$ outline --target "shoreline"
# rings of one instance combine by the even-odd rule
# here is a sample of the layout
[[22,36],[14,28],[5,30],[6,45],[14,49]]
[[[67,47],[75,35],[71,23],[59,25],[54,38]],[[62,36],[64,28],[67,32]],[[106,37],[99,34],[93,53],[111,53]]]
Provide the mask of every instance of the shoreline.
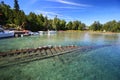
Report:
[[[91,31],[87,30],[83,31],[77,30],[67,30],[63,32],[84,32],[95,33],[108,34],[120,34],[120,32],[109,32],[97,31]],[[61,32],[60,30],[59,32]]]

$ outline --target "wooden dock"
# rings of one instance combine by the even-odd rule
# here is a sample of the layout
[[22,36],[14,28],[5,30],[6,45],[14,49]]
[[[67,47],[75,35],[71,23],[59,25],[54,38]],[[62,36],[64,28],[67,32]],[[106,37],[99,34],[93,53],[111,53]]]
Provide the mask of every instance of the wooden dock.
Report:
[[29,36],[30,35],[28,31],[14,31],[14,37],[18,37]]
[[55,46],[47,45],[49,46],[45,46],[36,48],[23,49],[17,50],[13,50],[5,52],[0,52],[0,68],[3,68],[9,66],[18,64],[23,63],[25,63],[38,60],[49,58],[56,56],[62,55],[68,53],[75,51],[76,53],[82,51],[87,51],[96,49],[105,47],[110,46],[112,45],[108,45],[94,46],[84,46],[82,47],[73,45],[67,46]]

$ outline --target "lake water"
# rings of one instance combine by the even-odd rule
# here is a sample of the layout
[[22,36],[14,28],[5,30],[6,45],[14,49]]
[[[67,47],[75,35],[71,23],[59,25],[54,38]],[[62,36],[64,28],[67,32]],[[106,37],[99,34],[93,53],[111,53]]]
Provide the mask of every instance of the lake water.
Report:
[[35,48],[40,46],[51,45],[69,45],[74,44],[80,46],[97,46],[106,45],[110,45],[112,46],[108,46],[99,48],[92,48],[91,50],[87,50],[72,52],[71,53],[47,59],[35,61],[33,62],[22,64],[20,64],[0,69],[0,80],[120,80],[120,34],[95,33],[83,32],[59,32],[55,35],[50,35],[32,36],[19,38],[15,38],[5,39],[0,40],[0,51],[6,51],[14,49],[29,48]]

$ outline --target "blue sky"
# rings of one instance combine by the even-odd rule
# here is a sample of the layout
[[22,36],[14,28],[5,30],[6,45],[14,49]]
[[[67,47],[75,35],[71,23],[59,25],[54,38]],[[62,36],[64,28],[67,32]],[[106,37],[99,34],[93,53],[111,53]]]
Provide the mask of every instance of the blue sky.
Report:
[[[57,15],[59,19],[65,19],[67,21],[79,20],[84,23],[88,25],[92,24],[95,21],[100,21],[102,23],[109,22],[107,21],[115,20],[119,21],[120,19],[120,0],[18,0],[19,2],[20,8],[22,11],[23,9],[26,14],[29,14],[29,12],[36,12],[34,13],[39,14],[41,13],[46,16],[46,14],[49,18],[53,18]],[[13,9],[14,1],[15,0],[0,0],[0,1],[4,1],[5,3],[10,5]]]

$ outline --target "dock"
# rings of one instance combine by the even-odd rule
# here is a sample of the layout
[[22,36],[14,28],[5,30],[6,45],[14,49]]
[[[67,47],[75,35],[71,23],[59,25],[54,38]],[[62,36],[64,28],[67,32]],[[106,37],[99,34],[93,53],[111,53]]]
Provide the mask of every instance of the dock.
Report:
[[29,36],[29,32],[27,31],[14,31],[14,37],[18,37]]

